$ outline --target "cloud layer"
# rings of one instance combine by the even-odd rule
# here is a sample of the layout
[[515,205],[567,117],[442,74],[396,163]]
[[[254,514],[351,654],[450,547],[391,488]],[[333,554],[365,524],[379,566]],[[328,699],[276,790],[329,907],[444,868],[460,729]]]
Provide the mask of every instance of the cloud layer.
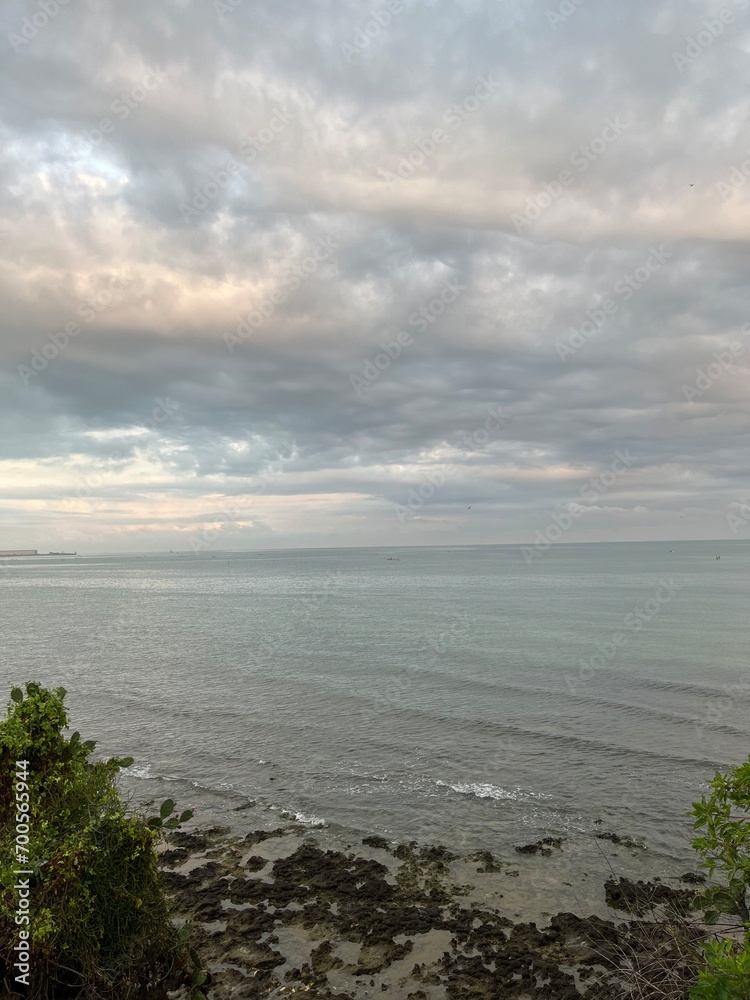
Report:
[[[710,3],[597,1],[380,0],[375,4],[236,0],[8,1],[0,15],[5,52],[0,90],[0,390],[0,546],[109,551],[219,547],[530,542],[573,511],[561,540],[748,537],[726,518],[746,502],[750,415],[747,386],[750,351],[750,98],[744,80],[750,43],[750,0]],[[618,451],[632,461],[609,483]]]

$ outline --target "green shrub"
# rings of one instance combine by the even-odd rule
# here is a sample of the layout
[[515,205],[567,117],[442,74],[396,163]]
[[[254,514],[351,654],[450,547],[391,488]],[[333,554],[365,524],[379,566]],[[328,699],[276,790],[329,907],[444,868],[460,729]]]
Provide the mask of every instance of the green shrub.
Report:
[[730,937],[726,934],[703,944],[705,966],[690,993],[691,1000],[748,1000],[750,996],[750,914],[747,901],[750,888],[750,758],[744,763],[732,768],[726,773],[717,772],[710,783],[711,792],[693,805],[694,828],[703,831],[691,843],[701,856],[703,865],[711,876],[719,876],[719,881],[701,893],[701,902],[708,924],[714,923],[724,914],[736,917],[737,923]]
[[[92,761],[94,743],[81,741],[79,734],[63,735],[68,726],[63,689],[49,690],[36,683],[27,683],[26,693],[14,688],[6,719],[0,723],[0,980],[7,989],[34,1000],[81,997],[128,998],[159,994],[171,975],[173,985],[187,954],[186,935],[173,927],[157,867],[156,845],[163,826],[172,828],[191,816],[172,817],[174,802],[164,803],[160,816],[147,820],[127,813],[116,786],[117,772],[133,763],[132,758]],[[19,933],[29,931],[30,970],[28,987],[16,983]],[[28,880],[29,908],[26,920],[19,908],[18,882]],[[198,985],[206,975],[194,970],[192,980]]]
[[704,943],[703,948],[706,967],[700,971],[697,984],[690,989],[690,1000],[748,1000],[750,996],[750,948],[746,942],[725,938]]

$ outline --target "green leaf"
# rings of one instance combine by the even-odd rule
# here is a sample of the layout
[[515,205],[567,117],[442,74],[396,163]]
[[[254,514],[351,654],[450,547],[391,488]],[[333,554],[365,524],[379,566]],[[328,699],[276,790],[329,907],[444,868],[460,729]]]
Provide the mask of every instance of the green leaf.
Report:
[[11,699],[16,703],[21,703],[23,700],[23,693],[21,689],[17,687],[14,687],[11,692]]
[[164,828],[171,830],[176,829],[179,824],[179,818],[174,817],[168,820],[163,823]]
[[119,768],[127,768],[131,766],[134,762],[134,757],[125,757],[123,758],[111,758],[108,763],[115,766]]
[[194,966],[198,968],[202,968],[202,961],[200,957],[193,947],[188,947],[188,953],[190,958]]
[[174,811],[175,805],[174,801],[170,799],[166,799],[162,804],[160,808],[160,815],[162,819],[166,818],[168,816]]
[[180,815],[179,820],[180,823],[186,822],[187,820],[191,819],[194,814],[194,810],[189,809],[186,810]]

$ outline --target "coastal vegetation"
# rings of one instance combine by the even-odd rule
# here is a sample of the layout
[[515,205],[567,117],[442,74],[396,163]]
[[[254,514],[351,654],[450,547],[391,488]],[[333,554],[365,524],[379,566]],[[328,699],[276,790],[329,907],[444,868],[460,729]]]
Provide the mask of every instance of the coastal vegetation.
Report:
[[717,924],[722,917],[729,918],[731,924],[713,937],[701,943],[705,964],[698,974],[698,983],[691,989],[690,1000],[747,1000],[750,996],[750,913],[748,909],[748,894],[750,890],[750,758],[726,772],[717,772],[710,783],[710,793],[693,806],[694,827],[701,833],[691,842],[709,875],[717,881],[700,894],[699,902],[708,924]]
[[189,930],[174,927],[158,868],[157,844],[165,829],[173,829],[192,815],[189,810],[177,815],[172,801],[163,802],[159,814],[150,818],[129,813],[115,785],[119,771],[133,764],[132,758],[91,759],[96,744],[81,739],[77,731],[69,735],[63,688],[49,690],[34,682],[13,690],[6,718],[0,724],[0,985],[0,994],[36,1000],[85,996],[116,1000],[162,994],[167,986],[189,984],[196,1000],[205,975],[187,941]]
[[[271,880],[244,879],[241,864],[255,872],[268,864],[262,857],[243,857],[258,844],[285,831],[256,831],[236,845],[193,833],[176,832],[177,846],[164,861],[170,868],[193,847],[224,858],[185,873],[159,871],[159,840],[193,815],[167,800],[151,818],[129,811],[117,788],[117,776],[133,758],[94,759],[95,744],[69,732],[64,690],[29,683],[12,691],[6,718],[0,722],[0,988],[0,994],[42,1000],[160,998],[181,987],[180,997],[201,1000],[208,977],[192,945],[189,925],[179,926],[165,891],[175,894],[182,911],[200,920],[220,919],[229,874],[234,902],[227,939],[250,957],[254,987],[260,997],[275,989],[274,969],[285,961],[273,948],[280,919],[332,936],[312,950],[312,966],[286,972],[286,980],[327,991],[327,972],[343,964],[334,954],[336,936],[363,946],[353,973],[365,975],[407,958],[413,943],[395,944],[399,934],[451,933],[455,954],[442,957],[448,998],[491,995],[517,997],[541,976],[549,999],[577,995],[569,970],[575,962],[594,979],[594,964],[604,970],[591,996],[675,1000],[750,1000],[750,760],[712,777],[706,795],[693,804],[694,850],[707,876],[683,876],[695,889],[674,890],[661,883],[632,883],[623,878],[606,883],[607,903],[632,915],[626,924],[559,913],[545,930],[506,919],[496,910],[471,910],[454,898],[446,881],[454,855],[445,848],[390,844],[381,838],[365,838],[363,845],[400,865],[395,882],[386,880],[389,866],[370,858],[326,852],[307,840],[273,863]],[[480,851],[481,871],[519,876],[512,866]],[[224,961],[220,941],[211,942],[198,925],[194,935],[215,961]],[[563,841],[548,839],[532,847],[547,855]],[[424,985],[433,974],[416,965]]]

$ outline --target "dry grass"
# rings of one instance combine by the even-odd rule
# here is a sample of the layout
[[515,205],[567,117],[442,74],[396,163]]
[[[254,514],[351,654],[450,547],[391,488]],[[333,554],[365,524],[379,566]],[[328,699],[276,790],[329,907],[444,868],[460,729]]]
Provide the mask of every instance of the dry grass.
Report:
[[702,925],[685,921],[676,924],[662,921],[638,924],[633,927],[630,941],[621,951],[624,984],[627,996],[635,1000],[689,1000],[689,991],[696,981],[701,964],[700,942],[705,936],[705,929]]

